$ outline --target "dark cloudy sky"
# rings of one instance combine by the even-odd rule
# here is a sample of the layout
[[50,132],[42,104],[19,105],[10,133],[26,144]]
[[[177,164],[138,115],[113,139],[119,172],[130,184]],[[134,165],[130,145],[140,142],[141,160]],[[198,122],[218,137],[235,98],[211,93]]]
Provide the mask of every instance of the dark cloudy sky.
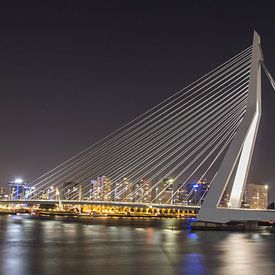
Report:
[[[254,28],[261,34],[266,63],[275,76],[275,1],[262,1],[257,5],[250,3],[242,4],[232,1],[98,1],[20,1],[1,1],[0,6],[0,141],[0,185],[4,185],[7,180],[21,175],[28,181],[45,172],[153,106],[251,44]],[[257,159],[252,166],[251,180],[275,185],[275,94],[265,79],[263,84],[264,102],[263,122],[261,128],[256,150]]]

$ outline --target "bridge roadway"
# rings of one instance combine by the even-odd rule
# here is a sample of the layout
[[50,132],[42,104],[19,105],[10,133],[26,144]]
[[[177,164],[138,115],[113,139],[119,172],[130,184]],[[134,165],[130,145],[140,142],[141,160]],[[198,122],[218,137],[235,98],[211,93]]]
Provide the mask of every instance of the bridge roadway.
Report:
[[30,205],[39,204],[61,204],[59,203],[66,205],[66,204],[73,205],[98,205],[124,207],[151,208],[164,209],[187,210],[192,210],[197,212],[200,208],[200,206],[176,204],[160,204],[144,203],[126,202],[104,201],[79,200],[53,200],[33,199],[3,199],[5,200],[0,200],[0,204],[32,204]]

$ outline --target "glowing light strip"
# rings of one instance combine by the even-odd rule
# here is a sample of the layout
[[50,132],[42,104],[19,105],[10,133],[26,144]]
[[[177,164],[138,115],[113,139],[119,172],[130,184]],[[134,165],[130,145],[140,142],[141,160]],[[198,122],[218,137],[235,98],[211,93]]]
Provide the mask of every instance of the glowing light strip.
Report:
[[234,180],[230,197],[229,201],[232,208],[235,208],[240,207],[241,201],[241,197],[243,193],[243,189],[248,171],[250,159],[253,151],[253,145],[257,132],[257,127],[259,120],[259,107],[257,103],[256,111],[250,126],[249,130],[245,139],[244,142],[240,157]]

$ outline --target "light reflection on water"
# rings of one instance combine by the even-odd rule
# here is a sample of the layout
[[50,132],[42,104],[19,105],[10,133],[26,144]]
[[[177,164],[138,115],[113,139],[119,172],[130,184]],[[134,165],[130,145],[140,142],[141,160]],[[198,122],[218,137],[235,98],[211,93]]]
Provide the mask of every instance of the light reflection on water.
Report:
[[8,217],[2,216],[0,220],[0,274],[15,275],[46,275],[64,274],[68,275],[75,274],[79,275],[86,274],[151,274],[199,274],[231,274],[250,274],[275,274],[275,234],[264,233],[228,232],[177,230],[169,225],[169,219],[155,225],[155,221],[134,219],[133,225],[131,219],[117,220],[113,223],[108,220],[95,224],[70,223],[54,220],[33,220],[26,217],[12,216]]

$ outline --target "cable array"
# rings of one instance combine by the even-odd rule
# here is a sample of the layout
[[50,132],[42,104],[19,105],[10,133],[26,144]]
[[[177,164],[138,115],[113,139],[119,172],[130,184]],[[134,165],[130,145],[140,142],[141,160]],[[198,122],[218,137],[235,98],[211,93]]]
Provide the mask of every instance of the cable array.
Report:
[[218,170],[221,161],[237,130],[245,114],[250,73],[250,67],[252,47],[249,47],[189,85],[93,145],[87,148],[38,178],[32,181],[32,190],[28,198],[38,198],[53,199],[58,195],[62,199],[75,199],[97,201],[139,202],[146,203],[175,204],[200,204]]

